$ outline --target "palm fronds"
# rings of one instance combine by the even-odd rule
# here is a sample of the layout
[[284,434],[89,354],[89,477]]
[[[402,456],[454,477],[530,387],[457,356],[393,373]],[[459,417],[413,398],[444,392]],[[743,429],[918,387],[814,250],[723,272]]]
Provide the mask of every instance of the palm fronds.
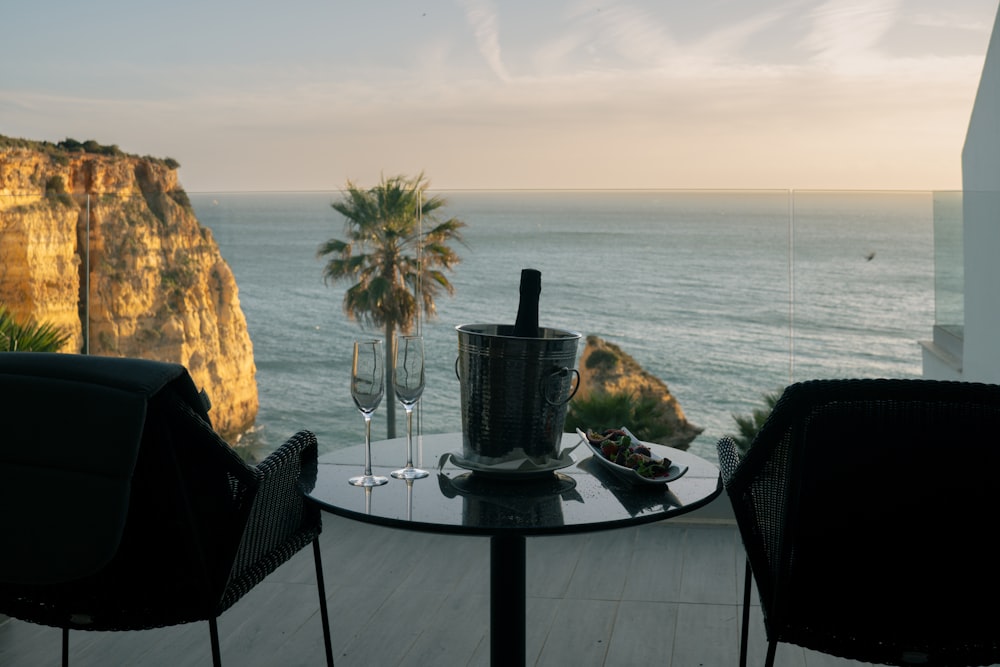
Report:
[[746,453],[760,429],[770,415],[781,394],[780,392],[766,393],[761,396],[766,406],[762,408],[756,408],[748,415],[733,414],[732,417],[737,426],[738,433],[730,436],[736,444],[738,449],[741,453]]
[[31,320],[20,322],[16,320],[5,305],[0,304],[0,351],[28,351],[57,352],[70,340],[70,336],[50,323],[37,323]]

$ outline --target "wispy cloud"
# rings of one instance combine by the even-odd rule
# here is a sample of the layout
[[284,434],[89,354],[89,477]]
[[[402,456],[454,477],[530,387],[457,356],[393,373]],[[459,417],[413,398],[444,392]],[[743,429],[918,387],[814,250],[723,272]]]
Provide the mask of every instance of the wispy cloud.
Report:
[[803,41],[803,46],[813,53],[815,60],[836,69],[850,70],[870,62],[878,51],[880,41],[898,19],[903,5],[902,0],[829,0],[811,12],[812,28]]
[[496,9],[489,0],[460,0],[460,4],[464,10],[466,18],[473,30],[478,48],[494,73],[501,81],[508,82],[510,77],[502,57],[499,35],[499,23]]
[[647,67],[664,65],[676,51],[676,44],[665,25],[649,10],[626,4],[609,7],[601,12],[593,14],[591,21],[598,26],[595,37],[596,45],[633,65],[638,65]]
[[744,50],[748,42],[759,36],[765,30],[783,21],[788,21],[791,12],[788,8],[781,7],[756,11],[747,18],[730,22],[723,22],[721,27],[711,31],[691,45],[690,49],[714,62],[730,62],[745,61],[748,55]]
[[932,28],[941,28],[966,30],[978,33],[988,33],[992,26],[988,20],[972,21],[964,14],[943,8],[937,8],[936,11],[918,13],[909,16],[909,20],[916,25]]

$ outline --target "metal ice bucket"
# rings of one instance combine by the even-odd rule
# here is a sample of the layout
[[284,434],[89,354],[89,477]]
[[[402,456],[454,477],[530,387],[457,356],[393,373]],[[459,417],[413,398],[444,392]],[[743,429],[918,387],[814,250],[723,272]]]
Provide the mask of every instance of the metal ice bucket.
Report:
[[528,456],[537,462],[558,457],[568,403],[579,387],[579,373],[575,367],[580,333],[550,328],[540,328],[538,338],[513,337],[513,325],[487,324],[467,324],[458,326],[458,357],[455,370],[460,382],[464,457],[473,462],[490,465]]

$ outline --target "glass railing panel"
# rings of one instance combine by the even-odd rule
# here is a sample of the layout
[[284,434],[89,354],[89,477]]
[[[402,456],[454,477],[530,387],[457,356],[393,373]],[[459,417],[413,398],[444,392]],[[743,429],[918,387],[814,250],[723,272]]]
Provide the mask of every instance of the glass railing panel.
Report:
[[921,356],[916,341],[927,336],[928,323],[933,320],[933,207],[929,192],[794,192],[792,258],[794,269],[793,359],[795,380],[838,377],[915,377],[921,375]]
[[[428,350],[428,383],[419,418],[421,432],[460,431],[456,324],[512,321],[517,310],[519,270],[529,266],[542,270],[541,324],[598,336],[618,346],[669,387],[690,421],[705,428],[692,450],[713,459],[716,438],[736,430],[732,417],[762,406],[762,396],[791,382],[819,376],[920,376],[919,341],[943,310],[935,307],[934,221],[950,200],[925,192],[679,191],[462,191],[433,192],[449,202],[439,213],[466,221],[465,244],[454,247],[463,260],[449,276],[456,294],[437,297],[437,318],[420,322]],[[253,350],[260,406],[255,429],[240,442],[264,454],[300,428],[315,430],[325,451],[360,443],[363,423],[347,393],[351,340],[362,335],[385,335],[349,320],[341,310],[346,283],[324,284],[319,243],[344,236],[343,220],[330,206],[340,192],[290,193],[195,193],[187,196],[205,238],[180,253],[205,253],[214,242],[234,277]],[[68,325],[79,348],[88,339],[93,353],[124,353],[163,358],[155,325],[143,336],[132,335],[125,351],[107,312],[109,300],[137,300],[140,290],[127,290],[128,279],[166,291],[185,288],[175,269],[149,277],[142,262],[118,268],[118,280],[93,278],[99,273],[109,276],[137,238],[130,229],[160,224],[145,195],[72,197],[57,219],[79,232],[62,260],[46,259],[67,286],[65,305],[46,288],[29,293],[12,268],[28,262],[24,215],[52,216],[63,209],[39,198],[0,197],[0,252],[6,262],[0,300]],[[374,434],[385,435],[385,405],[375,417]],[[161,295],[146,324],[171,303]],[[376,457],[401,458],[401,452],[376,452]],[[403,412],[397,409],[397,426],[402,433]]]
[[[323,262],[316,257],[319,244],[330,237],[343,236],[343,222],[330,205],[337,193],[195,193],[188,195],[199,220],[212,234],[237,281],[241,306],[253,344],[260,408],[256,430],[244,437],[247,445],[269,450],[300,429],[314,430],[326,451],[358,443],[363,436],[362,421],[351,400],[348,387],[352,339],[363,334],[360,327],[346,318],[340,305],[346,285],[326,287],[322,274]],[[385,437],[384,405],[372,429],[376,437]]]
[[961,338],[964,321],[963,201],[962,192],[934,191],[933,195],[934,262],[935,325],[946,329],[951,333]]

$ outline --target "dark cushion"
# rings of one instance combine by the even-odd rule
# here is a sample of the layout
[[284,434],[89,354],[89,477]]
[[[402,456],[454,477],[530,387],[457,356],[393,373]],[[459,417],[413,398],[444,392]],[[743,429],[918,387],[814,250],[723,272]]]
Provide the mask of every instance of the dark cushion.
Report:
[[0,404],[5,419],[0,441],[0,507],[4,508],[0,554],[0,583],[47,584],[70,581],[90,575],[108,563],[117,551],[128,510],[132,478],[143,432],[148,401],[168,383],[177,385],[177,390],[195,405],[200,405],[194,385],[183,366],[145,360],[92,356],[15,352],[0,354]]

